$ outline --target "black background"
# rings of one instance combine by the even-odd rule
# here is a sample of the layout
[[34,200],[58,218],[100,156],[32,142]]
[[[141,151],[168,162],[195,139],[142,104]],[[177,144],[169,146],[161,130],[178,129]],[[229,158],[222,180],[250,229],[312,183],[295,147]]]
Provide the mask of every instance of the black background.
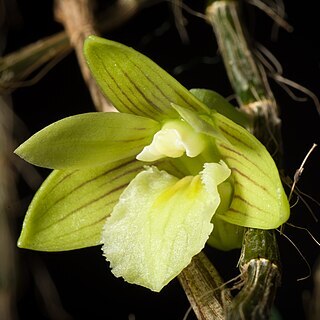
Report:
[[[45,253],[16,249],[18,273],[17,312],[20,319],[132,319],[146,319],[182,319],[189,306],[188,302],[177,280],[173,281],[158,294],[136,286],[127,284],[113,277],[98,247],[69,252],[55,253]],[[201,19],[185,13],[188,23],[189,44],[183,44],[175,27],[173,15],[168,1],[159,3],[142,11],[122,27],[104,36],[131,46],[150,57],[188,88],[199,87],[212,89],[228,97],[232,92],[221,61],[212,29]],[[319,21],[315,1],[285,1],[289,22],[295,28],[291,34],[281,30],[277,41],[270,41],[272,22],[266,15],[248,4],[244,4],[244,11],[249,32],[254,39],[265,46],[278,58],[284,69],[284,76],[295,81],[319,94],[320,69]],[[22,142],[31,134],[51,123],[66,116],[95,110],[83,81],[73,52],[47,74],[42,80],[33,86],[18,89],[12,95],[13,108],[28,129],[28,133],[22,133],[17,124],[17,144]],[[286,174],[292,178],[312,143],[319,143],[319,116],[311,99],[304,102],[295,102],[271,79],[271,85],[281,109],[285,157]],[[41,38],[62,30],[62,26],[53,19],[52,1],[21,0],[16,2],[20,15],[12,14],[7,18],[10,22],[5,53],[9,53]],[[283,280],[276,299],[276,306],[284,319],[304,319],[302,295],[313,288],[312,277],[297,283],[297,279],[308,274],[308,267],[290,243],[283,237],[279,237],[283,268]],[[319,162],[320,148],[311,155],[299,184],[300,189],[318,200],[320,195],[318,184],[320,176]],[[207,247],[206,252],[226,280],[237,275],[237,263],[239,252],[222,253]],[[308,262],[314,267],[320,249],[306,232],[287,227],[285,231],[300,249]],[[303,205],[299,204],[292,210],[292,222],[307,228],[320,240],[319,228]],[[16,220],[15,241],[18,237],[26,209],[34,192],[20,180],[21,205]],[[186,1],[195,10],[203,12],[203,1]],[[319,218],[319,208],[310,202],[315,212]],[[55,303],[55,292],[60,296],[60,303]],[[177,71],[181,65],[186,66],[181,73]],[[39,171],[44,178],[48,171]],[[44,297],[41,286],[49,297]],[[50,289],[54,284],[56,291]]]

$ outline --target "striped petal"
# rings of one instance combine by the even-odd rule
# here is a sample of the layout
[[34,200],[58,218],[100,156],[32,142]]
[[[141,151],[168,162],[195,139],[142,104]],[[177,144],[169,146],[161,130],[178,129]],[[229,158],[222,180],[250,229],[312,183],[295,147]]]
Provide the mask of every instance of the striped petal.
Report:
[[30,205],[24,221],[22,232],[18,242],[18,247],[44,251],[61,251],[93,246],[100,243],[102,230],[106,217],[110,214],[120,195],[129,183],[142,169],[144,163],[134,160],[127,160],[129,159],[90,169],[74,170],[55,170],[45,181],[34,197]]
[[15,153],[25,160],[35,165],[48,168],[59,169],[76,169],[105,164],[127,158],[138,154],[147,145],[152,141],[152,137],[160,128],[159,123],[151,119],[128,114],[112,113],[88,113],[74,116],[63,119],[48,126],[34,135],[15,150]]
[[252,135],[242,127],[236,124],[227,118],[217,113],[215,116],[216,123],[218,127],[228,140],[229,144],[217,139],[216,144],[224,160],[232,171],[232,175],[234,180],[234,193],[233,200],[230,207],[221,217],[225,221],[241,226],[263,229],[273,229],[278,227],[287,221],[290,214],[290,210],[288,200],[282,185],[278,170],[272,158],[264,146]]
[[251,134],[245,129],[217,112],[213,113],[209,116],[206,114],[201,115],[177,105],[173,105],[183,119],[191,125],[196,130],[213,138],[216,149],[221,157],[232,170],[232,175],[234,182],[234,197],[229,209],[219,216],[219,217],[227,222],[240,226],[264,229],[274,229],[286,222],[290,214],[290,210],[288,200],[283,188],[279,175],[278,170],[272,158],[264,146]]
[[87,62],[92,73],[104,94],[114,105],[118,110],[122,112],[145,116],[158,120],[177,116],[175,110],[171,107],[170,103],[175,103],[192,110],[207,110],[207,108],[198,100],[184,87],[151,60],[133,49],[121,44],[94,36],[90,36],[85,42],[84,47],[84,52]]

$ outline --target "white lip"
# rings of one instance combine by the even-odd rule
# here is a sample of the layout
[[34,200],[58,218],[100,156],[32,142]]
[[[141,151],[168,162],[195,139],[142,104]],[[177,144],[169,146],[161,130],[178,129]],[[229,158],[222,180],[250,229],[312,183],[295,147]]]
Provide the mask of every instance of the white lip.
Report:
[[160,131],[155,134],[150,145],[146,146],[137,156],[137,160],[151,162],[166,157],[176,158],[181,157],[185,152],[188,157],[195,157],[201,153],[205,147],[205,141],[202,135],[194,131],[190,125],[180,120],[173,120],[165,124]]

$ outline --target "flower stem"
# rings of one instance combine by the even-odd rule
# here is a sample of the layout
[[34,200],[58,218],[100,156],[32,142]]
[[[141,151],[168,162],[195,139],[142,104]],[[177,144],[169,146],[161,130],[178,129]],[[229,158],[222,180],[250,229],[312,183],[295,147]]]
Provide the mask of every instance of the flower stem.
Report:
[[[206,10],[207,19],[214,29],[220,50],[230,82],[236,94],[240,108],[249,115],[252,120],[252,132],[267,148],[274,157],[279,166],[281,159],[281,146],[280,121],[276,102],[268,85],[263,67],[253,58],[252,52],[248,44],[246,31],[242,23],[238,0],[225,0],[223,1],[211,1]],[[232,302],[227,315],[227,319],[269,319],[276,292],[281,276],[279,255],[275,232],[255,229],[246,229],[240,260],[240,268],[243,281],[243,288]]]
[[226,287],[223,287],[223,282],[220,276],[214,267],[205,255],[201,251],[198,255],[194,256],[191,262],[180,274],[178,278],[198,319],[201,320],[205,320],[212,319],[221,320],[225,319],[225,308],[231,303],[231,295],[229,291]]

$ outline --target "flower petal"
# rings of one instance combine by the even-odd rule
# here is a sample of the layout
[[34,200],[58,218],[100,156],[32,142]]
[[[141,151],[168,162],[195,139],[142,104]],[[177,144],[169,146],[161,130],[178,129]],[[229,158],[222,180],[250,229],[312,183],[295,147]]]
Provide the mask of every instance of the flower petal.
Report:
[[182,119],[184,119],[196,132],[204,134],[213,137],[213,138],[222,140],[226,142],[228,142],[227,140],[221,132],[217,128],[213,121],[209,123],[202,119],[200,115],[198,113],[194,112],[176,104],[172,103],[172,107],[178,112]]
[[219,250],[228,251],[234,249],[238,249],[242,247],[242,243],[244,230],[244,227],[229,223],[225,221],[220,219],[220,215],[217,214],[213,216],[212,221],[214,228],[207,242],[211,246]]
[[227,100],[217,93],[211,90],[205,89],[191,89],[190,92],[202,102],[211,109],[212,109],[223,115],[238,124],[246,128],[250,127],[249,117],[245,114],[230,104]]
[[[103,250],[106,257],[111,263],[112,271],[117,277],[122,276],[126,281],[144,286],[154,291],[160,291],[165,285],[182,271],[190,262],[192,257],[201,251],[205,244],[212,229],[211,219],[220,202],[219,194],[215,191],[216,187],[208,194],[207,189],[202,182],[200,176],[187,176],[180,180],[164,171],[159,171],[156,167],[152,167],[138,174],[121,196],[119,201],[105,225],[103,235]],[[218,174],[216,182],[220,181],[226,168],[218,164],[213,164],[214,168],[203,169],[209,174],[216,170]],[[212,183],[215,178],[207,184]]]
[[234,197],[229,209],[219,217],[227,222],[241,226],[263,229],[274,229],[286,222],[290,214],[289,204],[282,185],[278,170],[271,156],[263,145],[249,132],[244,128],[217,112],[213,113],[209,117],[206,113],[201,115],[177,105],[173,104],[174,108],[179,112],[180,116],[196,130],[213,138],[217,150],[221,157],[232,170],[232,175],[234,182]]
[[127,113],[131,113],[157,119],[161,119],[178,116],[170,104],[172,102],[193,110],[207,110],[207,108],[198,100],[184,87],[151,60],[133,49],[119,43],[97,37],[98,36],[91,36],[85,40],[84,48],[84,52],[87,62],[92,73],[103,92],[119,111]]
[[207,244],[220,250],[226,251],[238,248],[241,248],[242,244],[243,237],[244,227],[229,223],[225,221],[220,218],[220,214],[224,214],[230,206],[233,197],[234,187],[232,183],[231,184],[232,179],[227,179],[229,180],[225,181],[218,186],[218,191],[221,198],[220,204],[215,214],[212,219],[212,222],[214,226],[213,232],[211,233],[209,238]]
[[226,143],[221,140],[216,140],[216,145],[224,160],[232,171],[232,175],[234,182],[234,193],[232,202],[229,209],[219,216],[224,220],[230,223],[242,226],[263,229],[274,229],[286,222],[290,214],[290,209],[287,197],[284,191],[279,174],[278,170],[271,156],[263,145],[252,135],[246,130],[217,112],[214,116],[216,125],[230,142]]
[[153,138],[152,143],[144,148],[141,153],[136,156],[138,160],[150,162],[167,157],[176,158],[181,157],[185,152],[188,157],[197,157],[205,149],[206,145],[205,136],[195,131],[189,124],[184,121],[178,120],[172,120],[166,122],[160,131],[157,132]]
[[144,163],[131,159],[128,159],[91,169],[75,170],[55,170],[45,181],[36,194],[30,205],[24,221],[22,232],[18,242],[18,247],[44,251],[61,251],[93,246],[100,243],[102,230],[106,217],[110,214],[120,195],[129,183],[142,169]]
[[160,129],[159,123],[151,119],[128,114],[112,113],[95,113],[81,114],[63,119],[48,126],[35,134],[15,150],[15,153],[25,160],[35,165],[56,169],[69,169],[82,168],[109,163],[115,161],[136,155],[142,150],[144,146],[149,144],[152,140],[153,134]]

